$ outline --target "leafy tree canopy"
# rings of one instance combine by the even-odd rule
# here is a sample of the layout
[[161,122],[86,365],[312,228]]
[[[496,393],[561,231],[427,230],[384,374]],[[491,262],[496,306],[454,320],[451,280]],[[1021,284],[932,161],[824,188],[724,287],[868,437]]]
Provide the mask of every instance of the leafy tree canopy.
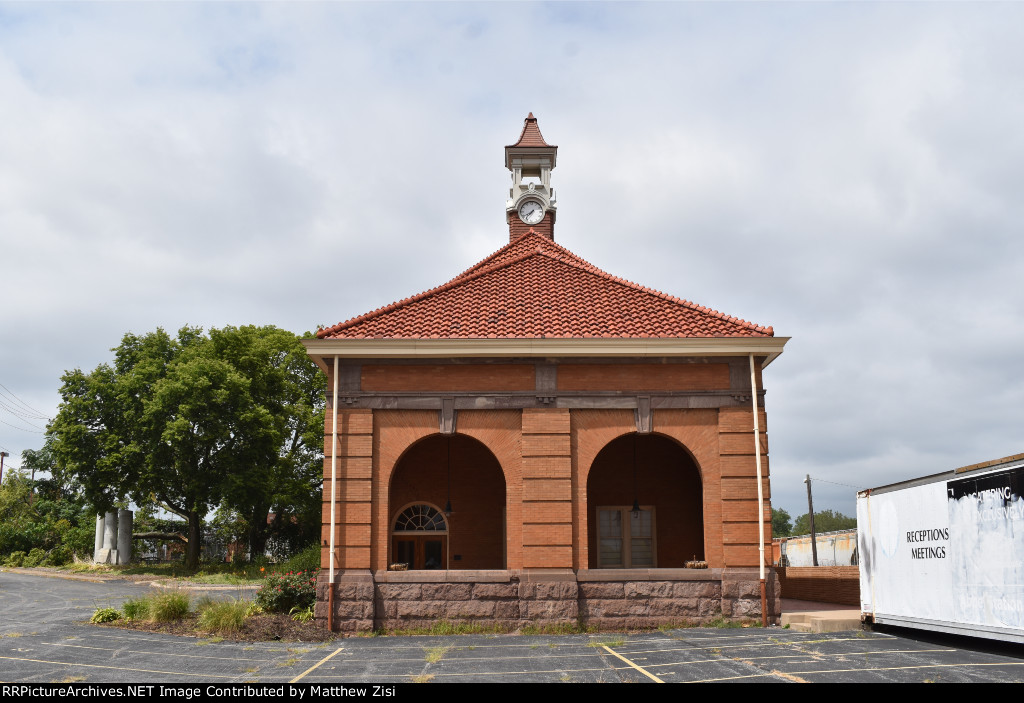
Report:
[[[815,528],[816,533],[828,532],[840,530],[852,529],[857,527],[857,520],[832,510],[814,512]],[[802,514],[796,520],[791,531],[791,535],[805,535],[810,533],[810,523],[807,514]]]
[[48,430],[61,476],[76,479],[96,512],[109,511],[117,501],[127,498],[142,506],[153,501],[187,521],[186,567],[198,568],[203,518],[224,500],[244,511],[263,511],[263,518],[252,520],[265,532],[267,507],[276,501],[313,502],[318,484],[308,472],[319,456],[322,439],[310,444],[311,426],[323,428],[322,376],[306,357],[298,337],[277,327],[212,328],[208,336],[199,328],[183,327],[174,338],[161,329],[145,335],[126,334],[114,352],[114,360],[87,374],[78,369],[64,373],[59,412]]
[[48,442],[41,450],[24,450],[22,454],[21,469],[5,471],[0,489],[0,515],[4,516],[0,524],[0,555],[8,555],[17,551],[29,552],[37,548],[49,552],[47,564],[59,565],[70,559],[73,553],[86,554],[92,549],[92,533],[95,519],[75,485],[64,485],[58,478],[44,477],[44,473],[54,474],[55,468],[52,462],[51,446]]
[[772,537],[784,537],[790,535],[792,527],[790,514],[785,509],[780,509],[772,508]]

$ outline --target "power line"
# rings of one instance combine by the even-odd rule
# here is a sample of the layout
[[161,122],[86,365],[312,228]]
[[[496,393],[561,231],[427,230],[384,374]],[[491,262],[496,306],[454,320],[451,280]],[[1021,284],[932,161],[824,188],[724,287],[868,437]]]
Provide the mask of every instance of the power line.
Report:
[[[49,418],[37,418],[33,416],[27,416],[12,409],[1,401],[0,402],[0,408],[13,415],[22,421],[34,427],[39,427],[31,422],[31,420],[38,419],[44,419],[49,420]],[[43,427],[38,429],[44,429]]]
[[21,431],[43,434],[45,433],[45,430],[37,429],[32,429],[20,427],[13,425],[2,420],[0,420],[0,423]]
[[814,481],[818,482],[822,482],[853,488],[857,490],[862,490],[862,488],[860,487],[848,484],[831,481],[813,477],[809,477]]
[[24,402],[5,386],[0,382],[0,387],[5,391],[7,396],[17,404],[22,406],[27,410],[40,416],[45,417],[42,412]]
[[14,415],[29,420],[45,420],[49,421],[51,418],[39,415],[27,413],[17,407],[13,407],[2,401],[0,401],[0,407]]

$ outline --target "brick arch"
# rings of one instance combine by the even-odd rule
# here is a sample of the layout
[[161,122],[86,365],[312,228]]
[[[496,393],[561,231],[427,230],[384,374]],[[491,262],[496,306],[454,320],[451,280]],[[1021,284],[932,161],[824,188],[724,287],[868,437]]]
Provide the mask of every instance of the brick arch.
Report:
[[[659,409],[654,412],[653,432],[671,438],[684,449],[694,461],[700,475],[703,495],[704,553],[711,566],[721,566],[721,496],[719,459],[718,411],[714,409]],[[633,410],[573,410],[572,415],[572,444],[574,511],[573,559],[575,568],[587,569],[589,558],[589,530],[587,487],[590,471],[599,452],[616,438],[636,432],[636,427]]]
[[[414,443],[401,455],[392,472],[388,496],[388,513],[389,563],[396,560],[397,542],[405,542],[409,538],[391,534],[398,507],[415,503],[444,507],[450,498],[453,512],[446,516],[447,530],[445,539],[438,538],[433,542],[447,545],[447,565],[440,567],[455,570],[503,569],[505,565],[505,477],[497,458],[482,442],[466,434],[444,435],[436,432]],[[421,542],[417,550],[425,547]]]
[[[587,558],[589,568],[601,568],[597,539],[598,506],[617,507],[623,519],[623,529],[628,529],[629,518],[626,512],[636,498],[643,508],[652,508],[654,561],[647,563],[633,561],[632,568],[681,568],[691,559],[704,560],[703,484],[699,466],[687,448],[670,436],[661,433],[639,434],[635,431],[615,437],[597,454],[588,473],[586,488],[589,547]],[[628,550],[628,540],[620,545]]]
[[[390,539],[390,489],[394,473],[402,459],[416,444],[432,436],[440,436],[437,410],[393,410],[375,412],[373,452],[373,536],[370,562],[375,570],[386,570]],[[520,442],[521,410],[504,411],[459,411],[457,421],[457,434],[476,440],[493,455],[502,473],[505,485],[506,529],[506,568],[521,568],[521,475]]]

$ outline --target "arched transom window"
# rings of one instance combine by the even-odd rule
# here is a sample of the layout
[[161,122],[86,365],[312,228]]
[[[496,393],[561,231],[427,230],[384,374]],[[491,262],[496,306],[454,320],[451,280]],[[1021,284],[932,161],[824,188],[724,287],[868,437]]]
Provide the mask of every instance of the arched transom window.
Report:
[[447,532],[447,526],[443,514],[432,506],[424,504],[415,504],[402,511],[396,519],[394,525],[394,533]]

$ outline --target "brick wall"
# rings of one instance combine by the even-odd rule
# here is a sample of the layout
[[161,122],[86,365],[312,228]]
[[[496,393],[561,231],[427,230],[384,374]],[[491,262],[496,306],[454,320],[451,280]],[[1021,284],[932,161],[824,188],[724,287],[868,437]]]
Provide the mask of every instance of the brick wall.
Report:
[[779,575],[783,597],[795,599],[855,606],[860,606],[859,566],[820,566],[818,567],[787,567],[775,568]]
[[367,391],[518,391],[534,390],[536,385],[534,364],[510,364],[450,365],[363,365],[361,372],[361,389]]
[[618,391],[671,391],[728,389],[730,385],[729,365],[720,363],[704,364],[561,364],[558,368],[557,386],[559,390],[591,390],[596,388]]
[[532,229],[549,239],[554,240],[553,231],[555,219],[555,213],[550,211],[546,212],[541,222],[534,225],[529,225],[523,222],[518,216],[517,211],[507,212],[507,220],[510,230],[510,242],[515,240],[527,233]]

